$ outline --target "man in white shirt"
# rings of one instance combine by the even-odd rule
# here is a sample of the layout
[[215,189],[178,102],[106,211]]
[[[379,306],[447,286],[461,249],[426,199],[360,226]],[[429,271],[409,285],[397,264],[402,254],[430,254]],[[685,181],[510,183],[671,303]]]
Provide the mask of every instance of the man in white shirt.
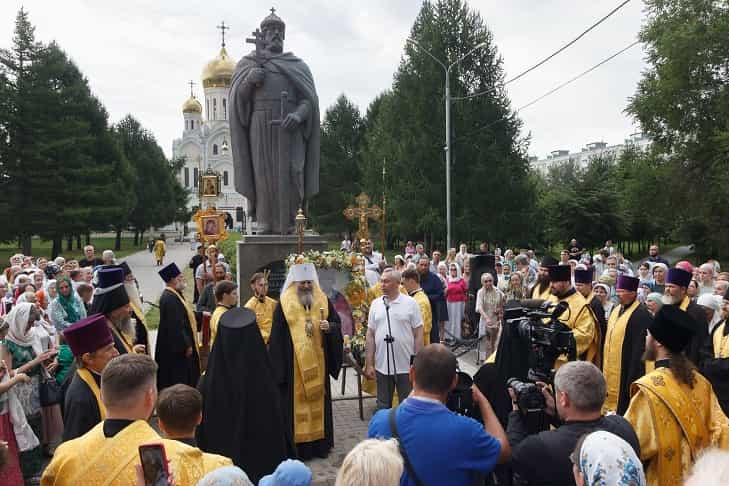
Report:
[[[398,396],[401,401],[410,394],[411,386],[409,379],[410,359],[423,347],[424,337],[423,319],[417,302],[407,295],[400,294],[399,287],[401,277],[399,272],[392,268],[387,268],[383,272],[380,280],[383,292],[383,296],[374,300],[370,306],[366,342],[366,365],[364,373],[368,378],[377,380],[377,409],[391,408],[394,389],[397,388]],[[388,328],[388,312],[390,325]]]

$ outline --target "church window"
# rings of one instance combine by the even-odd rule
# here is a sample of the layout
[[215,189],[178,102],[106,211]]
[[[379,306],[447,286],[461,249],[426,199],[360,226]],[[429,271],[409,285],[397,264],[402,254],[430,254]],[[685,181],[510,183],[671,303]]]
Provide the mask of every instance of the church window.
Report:
[[213,98],[213,120],[216,120],[217,118],[217,99],[215,98]]
[[223,120],[227,120],[227,103],[225,98],[222,99],[223,116]]
[[206,99],[206,112],[208,116],[209,120],[210,118],[210,108],[209,99]]
[[217,144],[213,144],[212,151],[213,155],[218,155],[218,146]]
[[188,120],[185,120],[185,130],[188,130]]
[[224,186],[228,186],[228,171],[224,171],[223,174],[223,184]]
[[185,187],[189,187],[189,169],[190,168],[186,167],[184,169],[184,185]]
[[194,120],[190,120],[190,128],[191,130],[194,129]]
[[193,171],[193,187],[198,187],[198,168],[194,168]]

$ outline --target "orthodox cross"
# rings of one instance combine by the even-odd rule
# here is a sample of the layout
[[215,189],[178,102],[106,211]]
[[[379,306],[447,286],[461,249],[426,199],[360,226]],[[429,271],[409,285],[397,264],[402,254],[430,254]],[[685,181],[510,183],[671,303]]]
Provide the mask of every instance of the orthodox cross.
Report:
[[379,220],[382,216],[382,211],[380,207],[376,205],[368,206],[371,200],[369,196],[363,192],[354,199],[358,207],[349,206],[343,211],[343,215],[349,220],[353,220],[356,218],[358,221],[357,242],[361,239],[369,239],[368,219]]
[[225,25],[224,20],[223,22],[222,20],[221,25],[215,27],[221,30],[222,40],[222,47],[225,47],[225,30],[229,30],[231,28],[230,27]]
[[273,15],[275,14],[275,8],[273,7],[271,7],[270,11],[272,16]]
[[191,97],[194,97],[193,90],[193,86],[197,83],[194,83],[191,79],[188,84],[190,85],[191,93]]

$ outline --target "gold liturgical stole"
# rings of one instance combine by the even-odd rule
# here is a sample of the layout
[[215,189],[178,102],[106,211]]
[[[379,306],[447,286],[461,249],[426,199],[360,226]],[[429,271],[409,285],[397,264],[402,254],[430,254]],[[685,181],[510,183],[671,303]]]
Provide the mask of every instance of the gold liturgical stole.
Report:
[[262,303],[254,296],[249,299],[245,305],[245,307],[255,312],[256,316],[256,321],[265,344],[268,344],[272,326],[273,318],[273,314],[278,301],[266,296],[263,303]]
[[[294,358],[293,382],[294,414],[294,441],[298,443],[315,441],[324,438],[324,405],[326,369],[322,332],[318,324],[322,317],[319,309],[323,309],[323,319],[328,319],[328,301],[326,295],[316,286],[313,290],[314,301],[311,308],[307,310],[299,302],[296,285],[292,285],[282,294],[280,302],[292,339]],[[306,333],[307,323],[310,322],[311,336]]]
[[176,290],[169,287],[165,288],[174,294],[178,299],[183,306],[185,310],[189,320],[192,332],[196,355],[198,356],[198,361],[200,360],[199,355],[198,330],[196,318],[194,313],[188,304]]
[[[679,484],[684,472],[681,459],[681,448],[682,442],[688,445],[692,462],[696,460],[698,453],[710,444],[711,436],[706,424],[711,416],[710,410],[702,409],[701,404],[711,402],[707,399],[714,394],[706,379],[697,379],[693,389],[679,383],[668,368],[659,368],[634,382],[632,386],[643,390],[650,401],[654,427],[657,440],[659,453],[653,460],[657,461],[657,467],[653,468],[658,474],[658,485]],[[630,391],[634,393],[638,390],[634,388]],[[693,395],[699,403],[691,399]]]
[[127,338],[127,337],[124,333],[117,330],[113,324],[107,324],[112,333],[119,339],[126,350],[128,354],[134,353],[133,346]]
[[618,401],[620,390],[620,386],[622,362],[622,350],[625,334],[629,320],[633,313],[639,306],[640,302],[636,299],[619,317],[619,307],[612,312],[608,321],[604,347],[603,370],[605,376],[607,388],[607,396],[603,408],[604,411],[613,411],[617,410]]
[[714,358],[729,358],[729,335],[724,336],[724,332],[726,324],[727,323],[723,323],[714,330],[713,338],[713,342]]
[[77,373],[79,376],[87,385],[92,392],[97,402],[98,407],[100,412],[100,416],[102,421],[106,418],[106,409],[101,399],[100,394],[100,390],[97,384],[92,375],[91,371],[85,368],[78,368]]

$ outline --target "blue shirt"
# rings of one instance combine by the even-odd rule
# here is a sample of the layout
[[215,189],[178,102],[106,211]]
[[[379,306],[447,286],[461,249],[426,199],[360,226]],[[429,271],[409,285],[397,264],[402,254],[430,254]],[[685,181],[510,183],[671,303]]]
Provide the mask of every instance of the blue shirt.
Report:
[[[457,486],[473,484],[475,473],[488,474],[495,466],[501,451],[501,444],[485,431],[483,425],[473,419],[456,414],[447,409],[443,404],[410,397],[401,404],[396,412],[397,426],[402,446],[406,451],[415,472],[424,485]],[[368,431],[368,438],[392,438],[389,422],[390,409],[377,411],[370,421]],[[403,486],[415,485],[405,469],[399,483]]]

